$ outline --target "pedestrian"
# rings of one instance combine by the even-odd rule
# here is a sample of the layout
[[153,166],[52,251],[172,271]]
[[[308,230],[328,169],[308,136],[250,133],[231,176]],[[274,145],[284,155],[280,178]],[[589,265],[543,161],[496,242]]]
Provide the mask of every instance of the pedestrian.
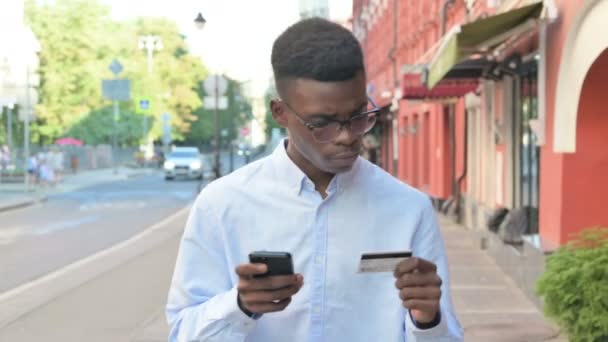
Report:
[[3,145],[0,151],[0,172],[7,171],[10,164],[10,150],[8,146],[7,145]]
[[[375,124],[379,109],[366,94],[366,75],[361,47],[351,32],[339,25],[323,19],[313,18],[295,23],[274,41],[271,59],[279,98],[270,102],[273,119],[289,133],[272,154],[213,182],[203,189],[192,208],[180,246],[166,309],[170,330],[170,341],[342,341],[462,341],[463,335],[451,302],[447,258],[433,208],[427,196],[403,183],[361,157],[362,138]],[[291,253],[296,275],[264,276],[269,267],[248,261],[249,253],[261,250]],[[366,273],[367,267],[358,272],[363,252],[412,251],[413,257],[394,260],[384,258],[374,262],[394,263],[385,273]]]
[[45,158],[40,161],[39,166],[39,180],[40,184],[44,187],[49,186],[55,186],[55,178],[53,169],[50,158]]
[[32,184],[36,184],[38,181],[38,169],[39,171],[38,164],[38,159],[36,155],[32,154],[28,159],[27,167],[27,171],[31,180]]
[[51,163],[55,179],[55,182],[58,183],[62,182],[63,178],[64,164],[65,163],[64,156],[63,152],[59,149],[57,148],[53,148],[52,151],[51,155],[51,159],[52,163]]

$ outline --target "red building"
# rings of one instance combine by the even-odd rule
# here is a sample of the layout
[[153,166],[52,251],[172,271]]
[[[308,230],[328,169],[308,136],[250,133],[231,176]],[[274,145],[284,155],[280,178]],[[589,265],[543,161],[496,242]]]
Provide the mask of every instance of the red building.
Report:
[[[608,190],[608,124],[606,87],[608,83],[608,11],[608,0],[424,0],[353,0],[353,31],[360,40],[366,55],[369,92],[386,110],[376,130],[381,142],[381,165],[400,179],[428,193],[440,207],[452,214],[475,234],[490,242],[489,247],[498,260],[525,289],[532,289],[535,274],[542,271],[544,254],[567,242],[571,234],[592,226],[608,226],[608,211],[603,199]],[[505,249],[518,251],[509,256]]]

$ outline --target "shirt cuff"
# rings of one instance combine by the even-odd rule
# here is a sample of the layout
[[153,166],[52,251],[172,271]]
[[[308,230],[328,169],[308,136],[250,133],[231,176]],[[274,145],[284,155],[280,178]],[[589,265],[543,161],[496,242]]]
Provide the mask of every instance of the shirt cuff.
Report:
[[238,293],[236,287],[223,294],[222,302],[219,306],[218,313],[222,320],[225,320],[230,325],[230,329],[233,334],[236,334],[246,336],[252,332],[256,325],[256,320],[246,315],[240,308],[237,301],[238,297]]
[[439,338],[444,337],[448,334],[447,324],[445,318],[446,316],[442,309],[438,313],[438,320],[437,324],[431,327],[427,328],[424,324],[417,326],[408,309],[406,315],[409,316],[405,318],[406,324],[406,332],[408,337],[407,341],[439,341]]

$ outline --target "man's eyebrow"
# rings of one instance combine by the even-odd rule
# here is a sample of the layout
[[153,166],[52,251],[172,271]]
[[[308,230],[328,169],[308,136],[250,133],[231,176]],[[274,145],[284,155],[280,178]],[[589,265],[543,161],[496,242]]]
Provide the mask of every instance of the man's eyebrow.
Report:
[[[325,113],[315,113],[317,114],[306,115],[311,119],[322,119],[327,118],[334,119],[340,116],[338,113],[331,113],[333,114]],[[357,115],[362,113],[360,112],[365,112],[365,110],[361,111],[361,108],[365,107],[369,104],[369,100],[364,100],[366,101],[362,103],[349,113],[351,117]]]

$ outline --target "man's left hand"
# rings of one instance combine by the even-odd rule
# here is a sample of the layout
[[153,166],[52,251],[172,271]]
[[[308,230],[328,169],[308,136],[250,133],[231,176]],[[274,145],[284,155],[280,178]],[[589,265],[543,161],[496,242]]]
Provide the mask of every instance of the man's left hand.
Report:
[[435,264],[429,261],[417,257],[413,257],[400,262],[395,269],[394,275],[396,279],[395,285],[399,291],[399,296],[404,307],[410,310],[411,317],[418,323],[430,323],[435,319],[440,307],[441,289],[442,280],[437,273],[437,269]]

